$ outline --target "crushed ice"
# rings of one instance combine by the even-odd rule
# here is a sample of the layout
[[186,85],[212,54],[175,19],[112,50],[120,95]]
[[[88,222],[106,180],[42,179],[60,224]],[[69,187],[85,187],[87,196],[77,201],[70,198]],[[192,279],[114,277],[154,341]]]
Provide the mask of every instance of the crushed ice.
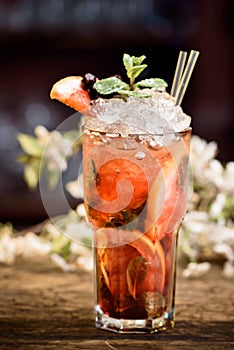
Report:
[[102,131],[114,132],[118,131],[125,136],[130,133],[132,134],[153,133],[158,134],[183,131],[189,127],[191,122],[191,118],[183,112],[180,106],[175,105],[175,99],[165,92],[162,93],[155,91],[151,97],[143,98],[129,97],[126,101],[121,98],[113,98],[108,100],[104,100],[100,98],[94,102],[92,107],[93,111],[97,117],[99,126],[104,130]]

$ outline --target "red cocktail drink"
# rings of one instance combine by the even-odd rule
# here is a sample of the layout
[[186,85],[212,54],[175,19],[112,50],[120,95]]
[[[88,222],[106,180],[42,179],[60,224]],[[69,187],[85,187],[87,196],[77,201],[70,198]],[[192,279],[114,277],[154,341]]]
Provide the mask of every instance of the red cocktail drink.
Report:
[[96,327],[119,332],[152,332],[173,327],[174,321],[174,307],[177,241],[179,229],[186,211],[188,192],[188,166],[191,118],[183,112],[180,106],[199,53],[192,50],[184,69],[187,52],[180,52],[170,95],[166,91],[167,84],[163,79],[155,78],[135,80],[147,66],[144,62],[145,56],[135,57],[124,53],[123,60],[129,84],[121,76],[112,76],[101,80],[89,73],[83,77],[72,76],[59,80],[51,89],[51,97],[72,107],[84,115],[83,134],[83,155],[84,201],[88,221],[92,224],[95,260]]
[[92,223],[94,231],[96,298],[96,323],[98,327],[123,332],[152,332],[162,329],[170,328],[174,321],[174,300],[177,242],[178,232],[186,210],[188,187],[188,163],[190,131],[160,135],[142,134],[123,136],[117,133],[104,133],[89,127],[88,121],[83,130],[83,160],[85,203],[88,219]]

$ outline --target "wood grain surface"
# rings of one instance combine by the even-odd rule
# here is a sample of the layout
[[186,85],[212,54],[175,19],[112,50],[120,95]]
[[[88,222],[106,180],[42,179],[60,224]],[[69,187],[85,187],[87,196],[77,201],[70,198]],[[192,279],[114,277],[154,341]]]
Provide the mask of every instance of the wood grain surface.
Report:
[[81,271],[70,273],[61,272],[50,259],[45,257],[26,260],[17,260],[14,266],[10,267],[0,266],[0,350],[19,349],[30,350],[65,349],[69,350],[82,349],[103,349],[107,350],[114,349],[155,349],[159,350],[202,349],[216,350],[221,349],[234,349],[234,296],[233,281],[223,278],[219,267],[213,267],[209,275],[198,279],[188,280],[183,278],[178,270],[176,301],[176,321],[174,330],[152,335],[120,335],[96,329],[94,325],[92,274]]

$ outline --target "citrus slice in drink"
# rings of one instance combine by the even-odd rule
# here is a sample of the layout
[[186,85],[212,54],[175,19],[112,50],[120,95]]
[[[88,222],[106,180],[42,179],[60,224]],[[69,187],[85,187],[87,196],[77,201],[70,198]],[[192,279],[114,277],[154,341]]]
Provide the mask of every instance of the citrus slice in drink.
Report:
[[91,100],[89,94],[87,90],[83,89],[82,84],[82,76],[70,76],[60,80],[54,84],[51,90],[50,95],[51,99],[55,99],[71,107],[77,111],[84,113],[88,109]]
[[168,233],[172,232],[180,222],[185,214],[187,202],[187,194],[180,184],[180,176],[182,176],[180,169],[184,161],[187,161],[186,154],[186,145],[180,142],[174,146],[173,152],[168,151],[166,155],[160,160],[161,166],[161,170],[157,175],[149,191],[149,197],[147,203],[146,232],[147,235],[153,242],[156,237],[160,240]]
[[[103,200],[112,201],[119,199],[123,200],[123,203],[118,203],[123,210],[126,207],[137,208],[143,204],[146,200],[148,192],[148,182],[146,177],[141,167],[132,161],[127,159],[118,158],[112,159],[103,164],[98,171],[98,175],[99,179],[97,186],[97,190]],[[126,194],[132,192],[132,197],[127,205],[125,205],[124,200],[127,196],[122,195],[125,191]]]
[[[148,181],[142,168],[137,164],[129,159],[119,158],[114,158],[103,162],[103,163],[98,169],[92,160],[89,160],[84,167],[84,172],[86,180],[85,187],[85,200],[89,218],[96,227],[111,226],[110,224],[115,222],[118,226],[127,224],[135,219],[142,211],[148,195]],[[99,162],[95,159],[96,164]]]
[[[119,228],[102,228],[96,230],[95,237],[95,243],[98,251],[102,252],[102,259],[105,259],[107,253],[109,263],[108,268],[106,264],[107,262],[102,265],[105,271],[103,274],[107,284],[110,289],[111,293],[115,293],[118,289],[120,283],[124,288],[125,291],[127,284],[129,293],[135,298],[138,298],[141,293],[148,292],[155,292],[163,293],[165,282],[165,257],[163,249],[160,242],[158,240],[153,244],[148,237],[137,230],[132,231]],[[118,271],[113,270],[115,265],[113,261],[118,261],[119,257],[119,247],[122,247],[125,256],[124,260],[125,264],[121,266],[121,262],[118,263]],[[108,276],[112,276],[114,274],[119,274],[121,281],[116,280],[116,286]],[[143,258],[140,260],[141,266],[132,262],[137,256]],[[132,269],[138,269],[145,272],[141,276]],[[128,274],[126,269],[126,263],[131,264],[128,268]],[[135,248],[131,253],[130,247]]]

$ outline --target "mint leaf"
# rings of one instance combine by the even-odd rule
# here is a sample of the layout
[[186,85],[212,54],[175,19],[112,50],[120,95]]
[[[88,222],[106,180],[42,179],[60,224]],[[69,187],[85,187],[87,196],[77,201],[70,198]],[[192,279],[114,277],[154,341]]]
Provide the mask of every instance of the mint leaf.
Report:
[[146,56],[143,55],[139,57],[131,56],[127,54],[124,54],[123,57],[123,62],[127,72],[127,74],[129,77],[128,73],[133,67],[140,66],[143,61],[145,60]]
[[135,66],[141,65],[141,63],[147,58],[145,57],[147,56],[143,55],[139,57],[132,56],[133,64]]
[[137,76],[138,77],[141,73],[147,66],[148,65],[144,64],[142,65],[138,65],[133,67],[129,70],[128,70],[127,74],[130,79],[133,79],[133,82]]
[[147,68],[147,64],[142,64],[146,57],[143,55],[139,57],[131,56],[125,53],[123,56],[123,63],[125,67],[127,76],[130,80],[129,85],[124,82],[120,79],[116,77],[112,77],[100,80],[95,83],[94,87],[97,91],[99,93],[103,95],[108,95],[114,93],[118,93],[124,97],[132,96],[137,97],[149,97],[153,95],[146,93],[140,92],[140,88],[155,88],[159,90],[167,87],[167,83],[162,79],[156,78],[146,79],[139,82],[135,84],[135,79]]
[[130,70],[132,68],[133,64],[133,60],[131,56],[127,54],[124,54],[123,57],[123,61],[126,71]]
[[165,307],[166,300],[165,300],[164,296],[157,292],[151,292],[147,291],[142,294],[142,301],[147,312],[149,318],[153,318],[160,317],[162,314],[163,310]]
[[137,86],[152,88],[159,88],[157,89],[163,88],[168,86],[168,85],[163,79],[157,78],[149,78],[151,79],[146,79],[139,82],[134,85]]
[[133,90],[134,88],[134,81],[136,77],[140,75],[140,73],[148,66],[145,64],[141,64],[146,57],[144,55],[139,57],[131,56],[127,54],[124,54],[123,58],[123,62],[127,72],[127,75],[130,80],[130,89]]
[[96,167],[94,161],[91,159],[88,166],[86,180],[86,187],[89,191],[90,190],[100,182],[100,178],[96,169]]
[[123,89],[129,89],[128,84],[127,84],[118,78],[116,77],[111,77],[109,78],[103,79],[98,81],[94,84],[94,88],[98,91],[98,93],[105,95],[111,94],[117,92],[118,92]]
[[137,286],[138,282],[143,281],[146,275],[147,271],[147,261],[144,257],[140,256],[137,256],[130,261],[128,267],[127,266],[126,276],[129,293],[136,299],[137,297]]
[[152,96],[152,94],[143,92],[140,90],[135,91],[129,90],[123,90],[119,91],[119,94],[125,97],[134,96],[132,97],[143,98],[147,98]]

